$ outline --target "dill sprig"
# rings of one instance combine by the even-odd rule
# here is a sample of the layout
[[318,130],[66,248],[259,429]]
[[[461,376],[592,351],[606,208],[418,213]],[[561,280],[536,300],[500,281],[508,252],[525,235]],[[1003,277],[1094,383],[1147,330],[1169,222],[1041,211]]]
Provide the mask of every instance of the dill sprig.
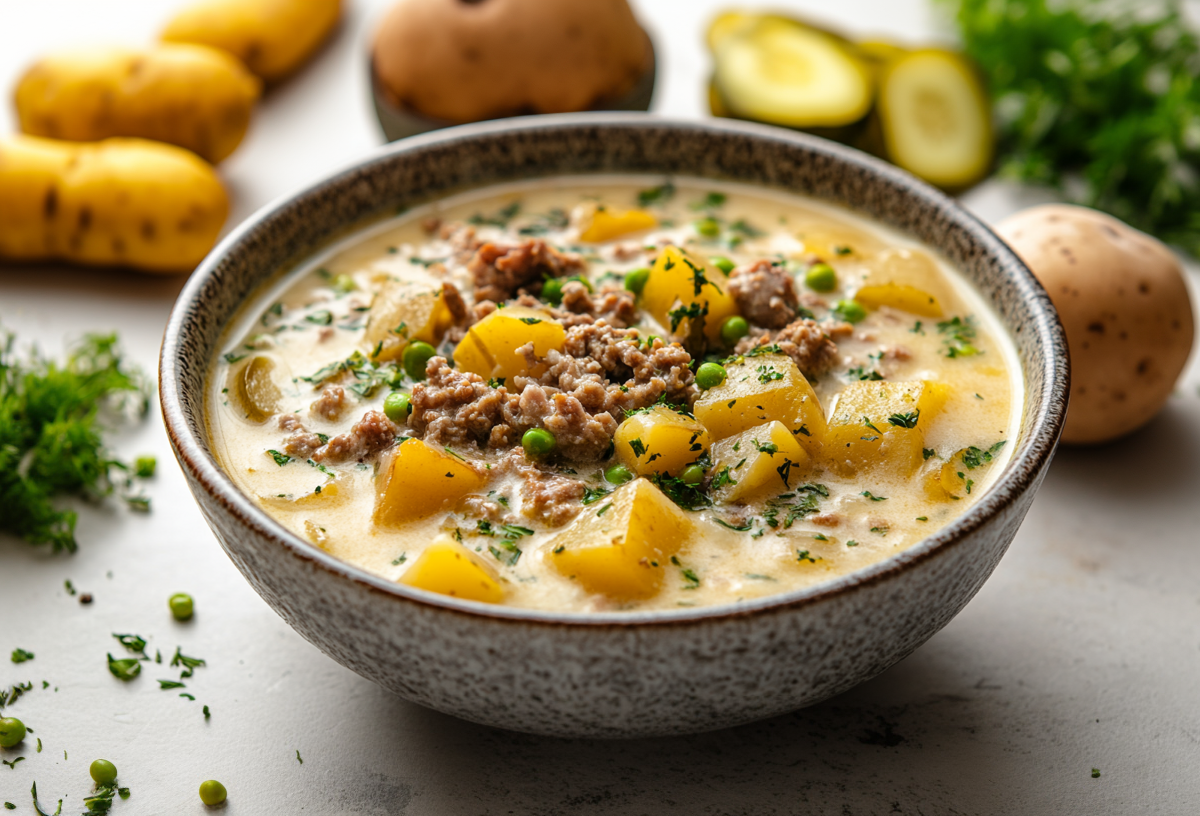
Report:
[[143,375],[123,359],[115,334],[85,336],[61,365],[32,350],[23,360],[15,353],[15,335],[0,328],[0,529],[38,545],[49,544],[55,552],[76,550],[76,511],[55,507],[54,498],[72,495],[97,502],[120,488],[133,509],[145,509],[149,500],[131,493],[133,468],[113,456],[104,445],[100,419],[133,412],[143,416],[149,408],[149,387]]

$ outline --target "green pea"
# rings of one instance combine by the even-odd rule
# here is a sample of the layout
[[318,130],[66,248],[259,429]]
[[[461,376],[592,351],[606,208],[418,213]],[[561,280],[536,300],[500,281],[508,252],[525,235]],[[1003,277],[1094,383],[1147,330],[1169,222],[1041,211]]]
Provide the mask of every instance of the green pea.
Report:
[[338,294],[346,294],[357,289],[356,285],[352,277],[346,274],[339,274],[331,281],[331,286]]
[[710,258],[710,262],[724,273],[728,275],[734,270],[735,266],[734,262],[728,258],[723,256],[716,257]]
[[648,280],[650,273],[650,268],[641,267],[633,270],[627,273],[624,282],[624,288],[636,294],[640,294],[643,290]]
[[544,282],[542,290],[542,300],[556,306],[561,304],[562,298],[563,280],[558,278],[551,278]]
[[15,746],[23,740],[27,731],[26,727],[20,719],[9,717],[4,718],[0,718],[0,748],[10,748]]
[[720,329],[720,334],[723,342],[729,347],[736,345],[737,341],[749,334],[749,324],[742,316],[735,315],[727,318],[722,322]]
[[700,465],[694,464],[686,467],[681,473],[679,478],[683,483],[694,486],[700,484],[703,480],[705,473],[704,469]]
[[718,236],[721,230],[720,223],[714,218],[709,217],[694,222],[694,227],[699,234],[705,237],[714,238]]
[[805,277],[805,283],[812,290],[825,293],[830,292],[837,288],[837,273],[832,267],[824,263],[816,263],[807,270]]
[[421,381],[426,378],[426,365],[430,358],[436,356],[436,351],[430,344],[420,341],[416,341],[408,344],[403,353],[403,366],[407,374],[414,380]]
[[213,806],[218,805],[226,801],[227,795],[227,790],[219,781],[213,780],[207,780],[202,782],[199,788],[199,795],[202,802],[206,805]]
[[169,607],[174,618],[178,621],[186,621],[192,618],[194,611],[194,600],[190,595],[183,593],[176,593],[169,597]]
[[867,312],[864,306],[856,300],[850,299],[844,299],[838,301],[833,308],[832,312],[845,321],[851,323],[857,323],[862,321],[867,316]]
[[522,437],[522,445],[526,454],[531,457],[540,457],[552,453],[556,447],[556,439],[552,433],[542,428],[533,428],[525,432]]
[[388,419],[397,424],[405,425],[412,410],[410,395],[398,391],[388,394],[384,402],[384,412]]
[[619,485],[628,482],[633,479],[633,474],[626,466],[619,464],[610,467],[604,471],[604,477],[607,482],[614,485]]
[[696,371],[695,380],[698,387],[702,390],[708,390],[716,387],[722,384],[727,377],[727,373],[723,366],[718,363],[707,362],[700,365]]
[[116,781],[118,773],[116,766],[108,760],[102,759],[97,759],[91,763],[89,770],[92,779],[99,785],[110,785]]

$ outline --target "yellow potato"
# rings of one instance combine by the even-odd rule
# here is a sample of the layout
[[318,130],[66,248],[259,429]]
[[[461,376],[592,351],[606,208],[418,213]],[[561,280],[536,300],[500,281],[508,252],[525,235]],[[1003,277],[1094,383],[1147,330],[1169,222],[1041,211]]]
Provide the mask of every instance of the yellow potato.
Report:
[[270,84],[286,77],[312,56],[336,26],[340,15],[340,0],[202,0],[178,13],[163,31],[162,39],[167,42],[202,44],[226,51],[241,61],[254,74]]
[[400,583],[440,594],[488,603],[498,603],[503,600],[505,592],[487,567],[465,547],[444,534],[429,545],[399,579]]
[[229,210],[228,197],[213,169],[192,153],[181,148],[138,139],[115,138],[93,143],[74,143],[27,136],[0,138],[0,258],[18,260],[59,259],[87,264],[126,266],[148,271],[169,273],[190,271],[213,246]]
[[620,425],[614,439],[616,457],[636,475],[646,475],[657,473],[676,475],[707,452],[710,442],[709,432],[693,418],[681,414],[672,408],[660,405],[629,417]]
[[460,456],[432,447],[421,440],[411,439],[402,442],[383,455],[378,469],[376,499],[373,518],[376,524],[385,526],[402,524],[432,515],[446,508],[466,495],[481,490],[487,479]]
[[[561,323],[551,319],[548,312],[530,307],[510,306],[493,312],[472,326],[464,338],[455,349],[454,360],[457,367],[487,378],[507,378],[530,374],[525,359],[516,350],[531,342],[536,357],[544,357],[551,349],[560,350],[565,340],[565,329]],[[544,363],[539,363],[534,367],[544,370]]]
[[21,78],[14,95],[21,130],[27,134],[74,141],[95,141],[116,136],[145,138],[185,147],[211,162],[219,162],[233,152],[245,134],[260,87],[259,81],[227,53],[198,45],[165,45],[147,50],[105,48],[49,55],[36,63]]

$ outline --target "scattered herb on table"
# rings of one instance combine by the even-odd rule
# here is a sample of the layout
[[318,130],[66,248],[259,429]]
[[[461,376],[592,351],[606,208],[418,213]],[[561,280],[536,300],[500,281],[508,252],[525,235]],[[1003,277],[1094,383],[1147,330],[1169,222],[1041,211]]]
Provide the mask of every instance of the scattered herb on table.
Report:
[[71,350],[65,363],[56,363],[33,351],[24,359],[16,355],[14,334],[0,330],[0,528],[36,545],[49,544],[55,552],[76,550],[76,511],[56,508],[53,499],[64,495],[98,500],[117,492],[136,509],[149,506],[147,500],[134,492],[133,467],[114,457],[104,446],[102,420],[116,419],[124,413],[146,414],[149,406],[149,390],[144,376],[123,358],[115,335],[88,335]]
[[23,663],[33,659],[35,657],[34,653],[27,651],[21,648],[15,648],[11,655],[11,661],[15,664]]
[[115,660],[110,652],[107,656],[109,672],[118,679],[127,682],[132,680],[139,676],[141,669],[141,664],[139,660],[135,658],[131,658]]

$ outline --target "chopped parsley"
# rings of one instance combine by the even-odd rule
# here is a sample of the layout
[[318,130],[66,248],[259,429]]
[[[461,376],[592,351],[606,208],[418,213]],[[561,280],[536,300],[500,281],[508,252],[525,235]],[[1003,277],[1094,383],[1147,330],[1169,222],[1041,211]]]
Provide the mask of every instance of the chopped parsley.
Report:
[[676,191],[673,182],[666,181],[658,186],[641,190],[637,195],[637,199],[639,206],[644,207],[653,205],[664,204],[674,196]]
[[684,319],[694,320],[698,320],[705,317],[708,311],[707,303],[695,302],[685,307],[679,307],[668,312],[670,320],[670,328],[672,332],[676,332]]
[[753,526],[753,519],[752,519],[741,525],[735,525],[720,518],[714,517],[714,521],[718,524],[728,529],[738,532],[746,532],[751,530]]
[[140,636],[135,634],[121,634],[113,633],[113,637],[130,652],[140,655],[140,657],[148,659],[145,652],[146,640]]
[[690,485],[675,477],[659,473],[655,473],[648,478],[670,499],[677,505],[686,510],[695,511],[710,506],[712,502],[698,485]]
[[487,225],[503,228],[507,227],[510,222],[521,211],[521,205],[519,201],[513,201],[501,209],[491,216],[486,216],[480,212],[473,215],[468,219],[468,223],[475,226],[483,226]]
[[181,679],[185,679],[192,676],[195,668],[206,666],[206,660],[187,656],[181,653],[181,647],[177,647],[176,651],[169,665],[173,667],[183,667],[181,674]]
[[[818,510],[820,500],[829,496],[828,488],[821,484],[809,483],[801,486],[790,492],[782,494],[767,501],[764,510],[764,520],[771,529],[778,529],[782,523],[783,529],[788,529],[798,520]],[[779,517],[781,513],[785,516],[781,522]]]
[[184,683],[177,681],[160,679],[157,681],[160,685],[160,690],[166,690],[186,687]]
[[824,560],[819,556],[815,556],[811,555],[809,550],[796,549],[797,562],[802,563],[806,562],[815,564],[817,561]]
[[640,438],[636,438],[630,441],[630,447],[636,457],[641,458],[646,453],[647,449],[645,445]]
[[718,208],[724,205],[727,199],[726,194],[718,192],[708,192],[702,200],[693,203],[689,206],[693,211],[697,211]]
[[702,582],[693,569],[683,567],[677,556],[672,555],[670,558],[671,563],[680,569],[683,577],[686,583],[683,589],[688,590],[693,590],[698,588]]
[[884,380],[884,376],[880,372],[873,368],[868,370],[865,366],[860,365],[849,369],[847,372],[847,377],[852,380],[861,381],[879,381]]
[[601,488],[585,487],[584,494],[580,502],[586,506],[595,503],[612,492],[612,489]]
[[118,679],[127,682],[133,680],[140,674],[141,668],[141,664],[139,660],[135,658],[129,658],[117,660],[109,653],[107,656],[109,672]]
[[758,381],[763,384],[768,384],[772,382],[784,379],[784,374],[770,366],[766,365],[760,365],[755,369]]
[[995,456],[1006,443],[1006,439],[996,443],[986,450],[973,446],[968,447],[962,454],[962,462],[967,469],[975,469],[991,463]]
[[964,319],[957,316],[949,320],[938,322],[937,327],[938,331],[943,337],[943,354],[949,358],[954,358],[977,355],[982,352],[973,344],[976,338],[976,330],[973,317],[968,316]]
[[277,465],[281,467],[291,462],[292,461],[292,457],[273,449],[269,449],[265,452],[270,455]]
[[35,657],[34,653],[27,651],[21,648],[15,648],[11,654],[11,661],[15,664],[23,663],[33,659]]
[[901,428],[911,429],[915,428],[919,419],[920,409],[913,410],[915,411],[904,413],[896,413],[889,416],[888,421],[891,425]]
[[149,389],[144,376],[124,360],[115,335],[88,335],[71,349],[64,364],[46,359],[33,350],[23,360],[15,354],[15,335],[0,328],[0,529],[36,545],[49,544],[54,552],[76,551],[76,511],[56,507],[55,499],[65,495],[97,500],[117,492],[126,499],[132,496],[132,468],[106,450],[101,432],[102,420],[124,414],[145,415],[149,408]]
[[865,497],[872,501],[877,502],[882,501],[886,501],[888,497],[874,496],[871,491],[862,491],[860,495]]

